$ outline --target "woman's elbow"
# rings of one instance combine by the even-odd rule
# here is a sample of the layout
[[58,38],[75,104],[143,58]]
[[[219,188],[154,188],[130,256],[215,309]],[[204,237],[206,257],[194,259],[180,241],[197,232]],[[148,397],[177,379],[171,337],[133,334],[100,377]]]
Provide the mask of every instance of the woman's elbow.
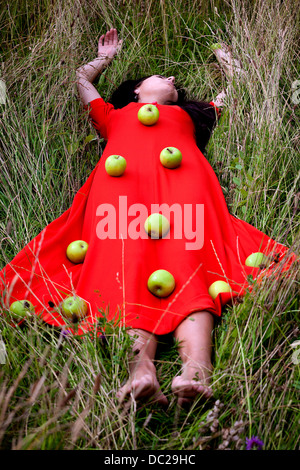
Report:
[[87,80],[87,78],[83,72],[80,68],[78,68],[75,73],[76,77],[76,81],[77,83],[82,80]]

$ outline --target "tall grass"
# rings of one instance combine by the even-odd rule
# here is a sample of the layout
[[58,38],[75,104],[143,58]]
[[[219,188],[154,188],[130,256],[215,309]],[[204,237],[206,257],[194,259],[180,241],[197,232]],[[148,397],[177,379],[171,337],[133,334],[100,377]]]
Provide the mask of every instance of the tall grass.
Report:
[[[206,155],[218,177],[231,212],[299,253],[299,217],[297,212],[299,197],[299,108],[291,101],[292,83],[299,78],[299,54],[295,47],[299,25],[299,13],[296,2],[266,1],[162,1],[64,0],[30,2],[32,1],[2,2],[1,28],[2,78],[7,85],[8,95],[6,105],[1,105],[0,136],[0,163],[1,167],[0,212],[1,267],[7,264],[20,249],[72,204],[73,198],[99,160],[104,147],[102,139],[89,140],[88,136],[95,133],[82,112],[75,85],[75,69],[96,57],[98,37],[110,27],[115,26],[124,42],[123,50],[101,77],[96,87],[106,100],[116,85],[126,78],[155,73],[172,75],[197,98],[212,99],[227,84],[208,46],[215,42],[226,41],[241,61],[245,74],[235,79],[229,88],[226,108],[209,144]],[[172,378],[180,372],[181,364],[171,337],[162,337],[156,361],[159,381],[170,402],[168,410],[161,410],[159,406],[129,401],[125,408],[118,405],[114,394],[127,377],[130,338],[125,330],[108,325],[107,341],[97,339],[97,331],[81,338],[66,336],[35,319],[20,328],[14,328],[0,315],[0,332],[7,351],[7,359],[0,369],[0,449],[224,449],[245,449],[245,438],[256,434],[264,441],[266,449],[299,449],[299,366],[293,358],[293,344],[299,337],[299,274],[296,267],[283,279],[268,278],[239,304],[226,308],[222,320],[217,322],[213,333],[214,347],[212,384],[215,398],[207,403],[197,399],[190,410],[179,409],[170,388]]]

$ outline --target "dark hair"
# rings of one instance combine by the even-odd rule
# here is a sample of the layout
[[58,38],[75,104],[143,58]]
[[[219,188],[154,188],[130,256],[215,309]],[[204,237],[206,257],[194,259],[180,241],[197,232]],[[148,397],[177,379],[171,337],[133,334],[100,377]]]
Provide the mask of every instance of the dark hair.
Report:
[[[178,98],[177,102],[172,104],[179,106],[188,113],[193,121],[195,129],[195,136],[197,145],[203,153],[216,123],[216,111],[214,107],[206,101],[188,100],[186,90],[180,87],[176,86],[176,89],[178,93]],[[139,84],[147,78],[150,78],[148,76],[135,80],[126,80],[115,90],[108,101],[117,109],[122,108],[132,102],[137,102],[138,97],[134,91]]]

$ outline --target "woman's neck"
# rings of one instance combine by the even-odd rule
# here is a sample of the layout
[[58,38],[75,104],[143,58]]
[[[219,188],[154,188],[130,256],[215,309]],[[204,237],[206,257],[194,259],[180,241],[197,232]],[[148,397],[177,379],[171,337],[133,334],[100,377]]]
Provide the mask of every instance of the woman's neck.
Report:
[[144,95],[139,94],[138,103],[151,103],[155,102],[158,104],[164,105],[170,103],[166,101],[165,100],[163,97],[157,96],[157,94],[142,94]]

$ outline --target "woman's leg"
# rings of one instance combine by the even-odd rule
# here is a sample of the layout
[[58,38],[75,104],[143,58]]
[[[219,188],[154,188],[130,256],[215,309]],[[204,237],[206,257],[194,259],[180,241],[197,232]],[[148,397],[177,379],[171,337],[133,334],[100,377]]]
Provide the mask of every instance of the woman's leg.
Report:
[[117,396],[121,402],[122,401],[132,393],[135,399],[146,398],[153,397],[154,400],[164,405],[168,405],[168,401],[164,394],[160,391],[160,387],[156,375],[156,370],[152,360],[154,360],[157,347],[157,340],[156,336],[144,330],[137,329],[133,329],[129,330],[129,334],[135,337],[132,353],[129,363],[130,374],[127,383],[118,391]]
[[174,393],[178,395],[178,403],[183,404],[190,401],[198,395],[203,394],[207,399],[212,395],[212,391],[209,385],[212,368],[211,360],[212,344],[212,332],[214,324],[213,314],[208,311],[199,311],[192,314],[179,324],[174,333],[175,338],[182,343],[179,346],[179,351],[183,364],[182,374],[174,378],[172,384],[172,389]]

